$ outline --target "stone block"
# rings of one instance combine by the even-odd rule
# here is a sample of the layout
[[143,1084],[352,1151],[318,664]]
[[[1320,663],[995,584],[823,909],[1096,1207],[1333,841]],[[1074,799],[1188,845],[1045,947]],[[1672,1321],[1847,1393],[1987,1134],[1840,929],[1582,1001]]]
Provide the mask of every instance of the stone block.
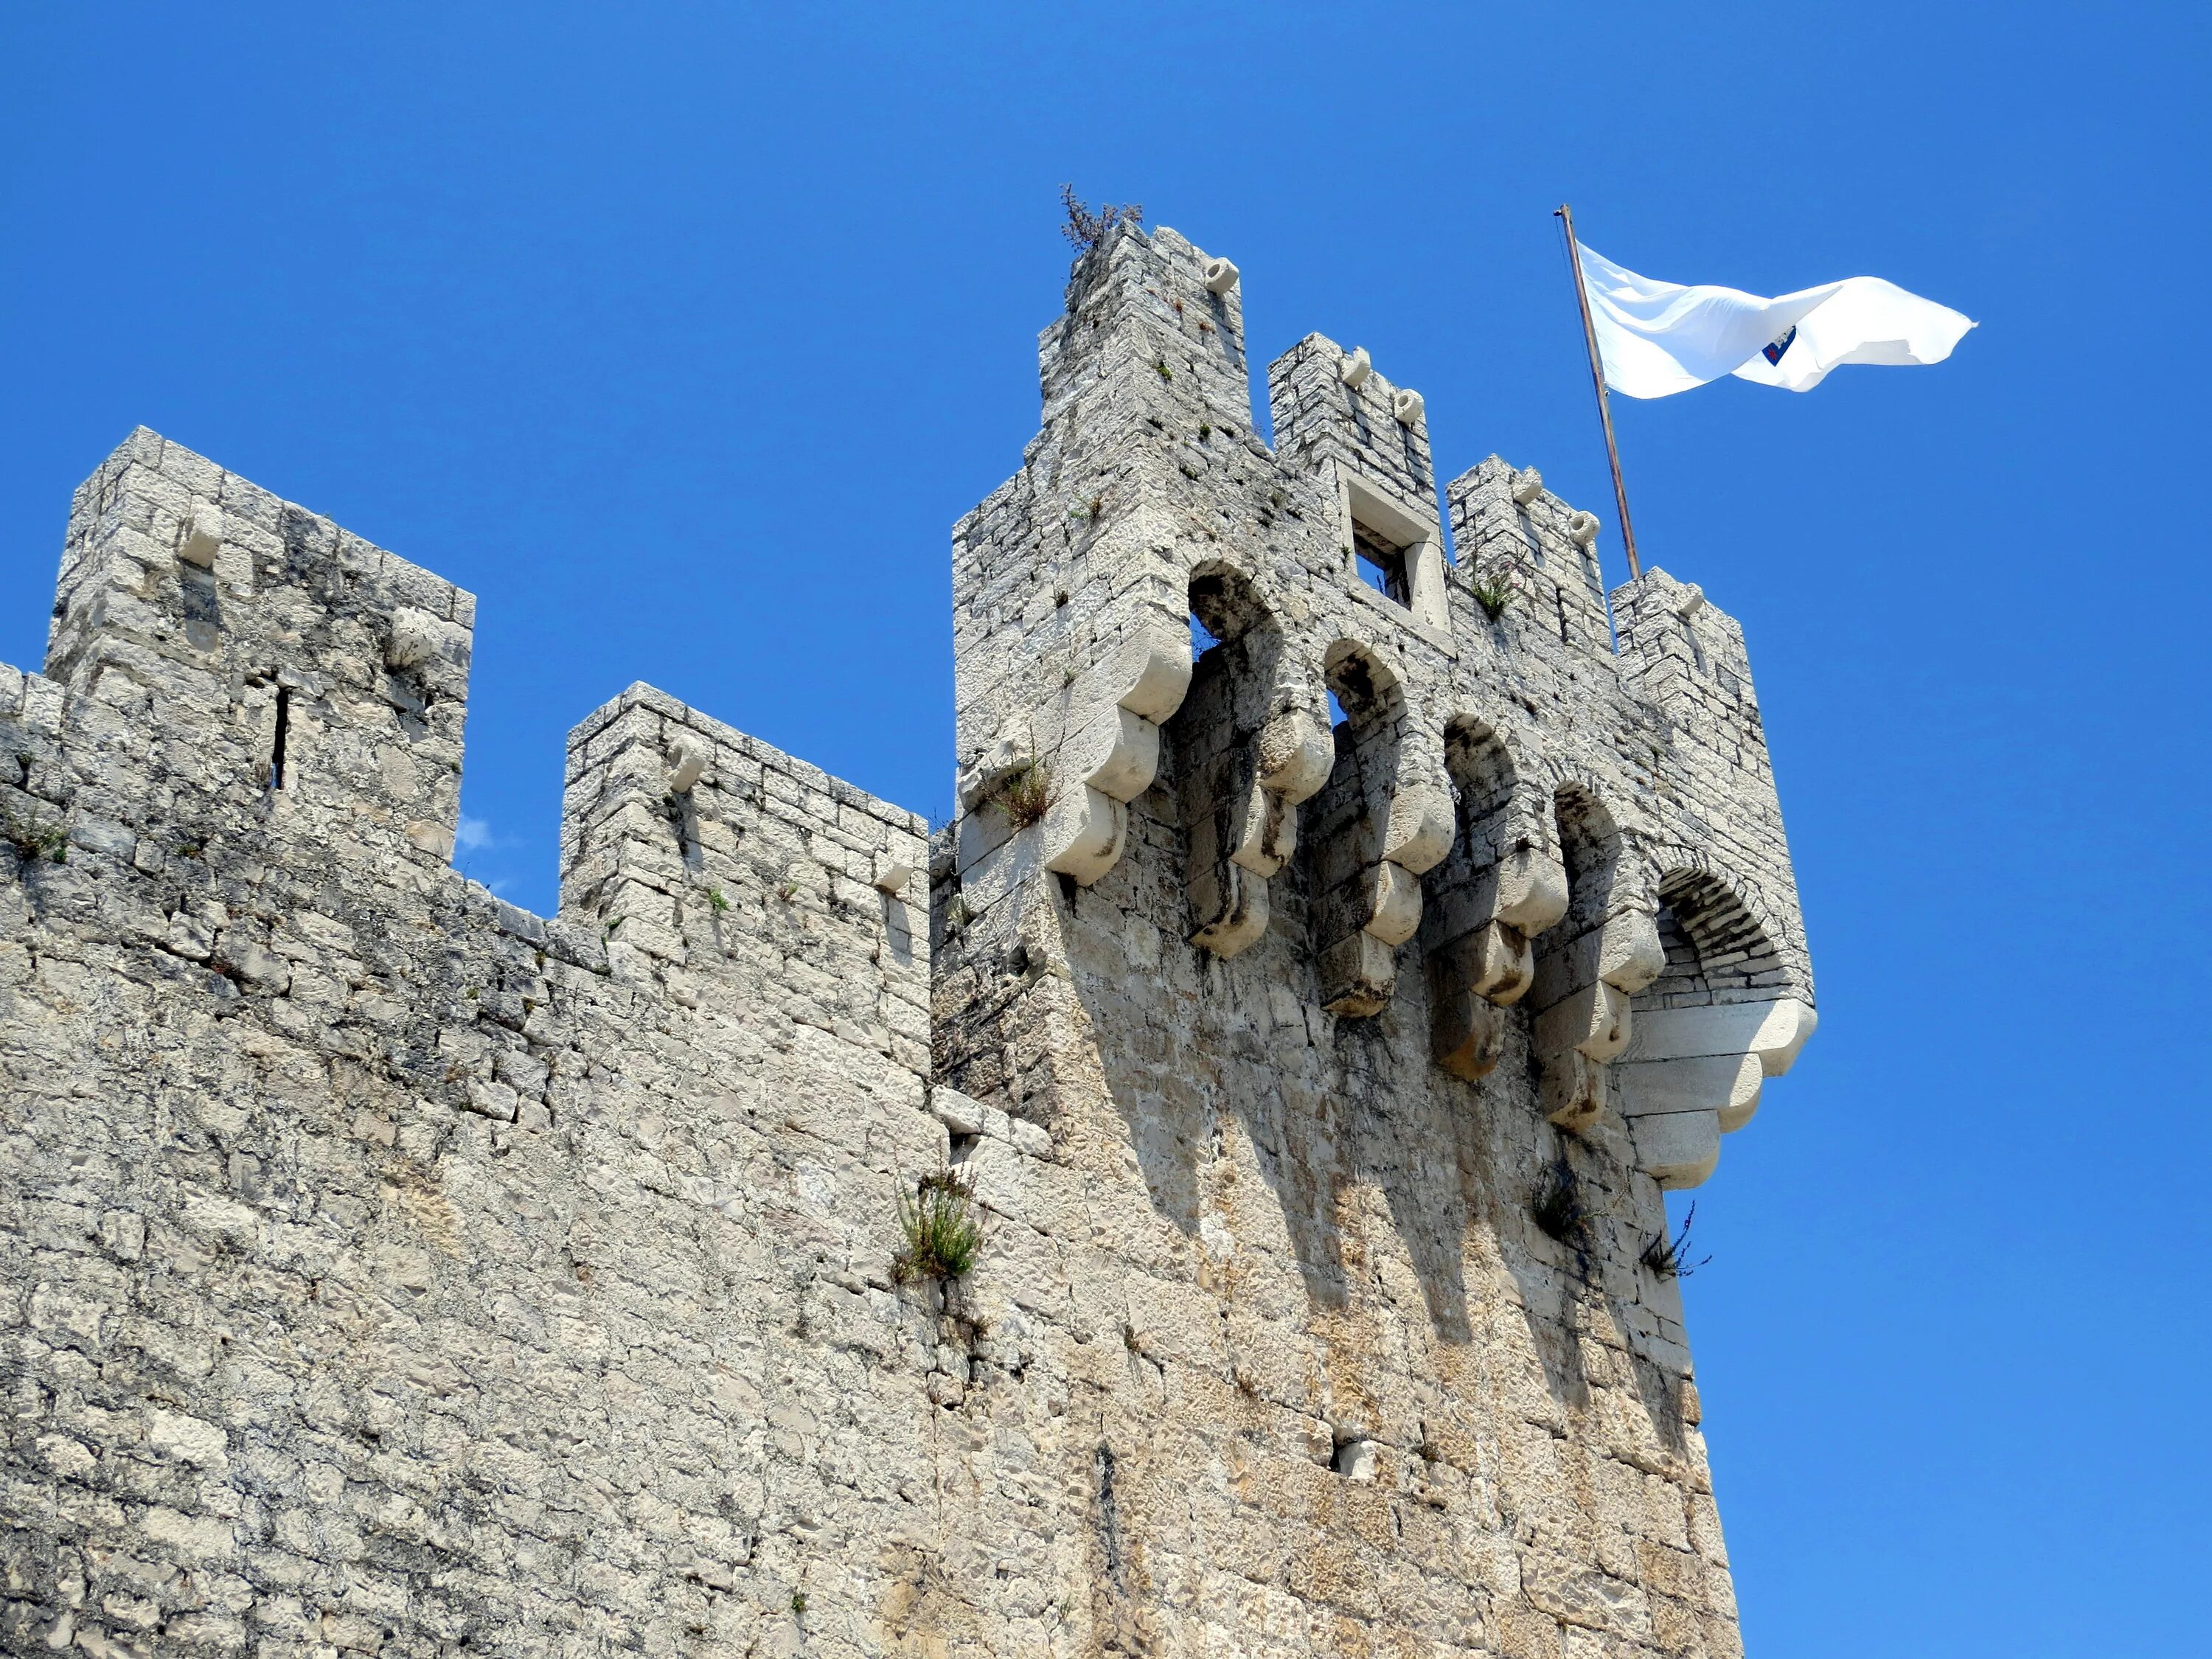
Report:
[[1633,1118],[1630,1125],[1639,1164],[1663,1188],[1672,1190],[1698,1186],[1711,1176],[1719,1159],[1721,1127],[1717,1111],[1689,1111],[1649,1114]]
[[1431,1054],[1437,1064],[1461,1079],[1473,1082],[1490,1073],[1503,1054],[1506,1015],[1463,980],[1440,985],[1431,992]]
[[1538,1054],[1547,1060],[1571,1049],[1601,1065],[1623,1052],[1630,1036],[1630,1000],[1624,993],[1601,981],[1575,990],[1539,1014],[1535,1023],[1535,1044]]
[[1073,877],[1080,884],[1091,885],[1103,878],[1118,860],[1127,832],[1127,811],[1122,803],[1087,785],[1067,786],[1048,808],[1041,826],[1042,862],[1048,870]]
[[214,569],[224,540],[224,521],[221,509],[210,502],[193,502],[180,526],[176,556],[185,563],[204,569]]
[[1419,927],[1422,906],[1422,890],[1419,879],[1402,866],[1387,860],[1370,867],[1365,875],[1369,916],[1364,930],[1384,945],[1394,947],[1411,939]]
[[1717,1111],[1723,1129],[1730,1132],[1747,1122],[1757,1109],[1765,1076],[1757,1055],[1692,1056],[1667,1060],[1620,1060],[1613,1063],[1620,1108],[1624,1116],[1706,1109]]
[[1607,1100],[1607,1067],[1575,1050],[1571,1049],[1547,1057],[1541,1064],[1539,1097],[1547,1121],[1577,1133],[1589,1129],[1598,1122]]
[[1449,948],[1456,969],[1462,974],[1470,990],[1502,1007],[1512,1006],[1522,999],[1532,982],[1534,964],[1529,940],[1502,921],[1492,921]]
[[1371,934],[1363,932],[1348,936],[1322,952],[1317,965],[1325,1009],[1343,1018],[1364,1018],[1375,1014],[1389,1003],[1395,986],[1395,950]]
[[1661,1060],[1694,1057],[1750,1054],[1758,1057],[1765,1077],[1784,1075],[1818,1023],[1813,1006],[1798,999],[1784,998],[1769,1001],[1748,1001],[1650,1009],[1638,1016],[1637,1033],[1625,1056],[1632,1060]]

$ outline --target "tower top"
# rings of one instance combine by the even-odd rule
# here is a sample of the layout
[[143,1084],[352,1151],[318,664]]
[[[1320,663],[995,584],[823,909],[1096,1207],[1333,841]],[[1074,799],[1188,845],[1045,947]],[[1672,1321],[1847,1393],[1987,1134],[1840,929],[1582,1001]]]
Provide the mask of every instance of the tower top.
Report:
[[1606,593],[1595,556],[1599,521],[1494,454],[1437,489],[1425,399],[1357,349],[1311,333],[1267,368],[1272,447],[1255,429],[1237,267],[1168,230],[1120,226],[1076,261],[1062,313],[1040,337],[1044,424],[1018,473],[955,528],[955,629],[961,813],[951,872],[963,913],[981,915],[1057,875],[1083,888],[1165,880],[1182,896],[1177,936],[1231,978],[1260,976],[1335,1021],[1372,1019],[1394,1005],[1421,1005],[1420,1040],[1434,1066],[1469,1082],[1495,1067],[1516,1021],[1528,1024],[1548,1117],[1581,1133],[1612,1123],[1664,1185],[1697,1182],[1813,1027],[1812,985],[1784,835],[1740,628],[1701,593],[1656,568]]

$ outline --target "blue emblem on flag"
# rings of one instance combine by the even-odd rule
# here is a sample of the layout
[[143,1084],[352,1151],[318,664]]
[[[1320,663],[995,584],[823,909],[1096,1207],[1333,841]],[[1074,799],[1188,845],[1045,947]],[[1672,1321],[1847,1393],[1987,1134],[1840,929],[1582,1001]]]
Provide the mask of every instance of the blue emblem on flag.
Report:
[[1798,331],[1797,326],[1794,325],[1784,333],[1762,349],[1762,354],[1770,365],[1777,364],[1794,342]]

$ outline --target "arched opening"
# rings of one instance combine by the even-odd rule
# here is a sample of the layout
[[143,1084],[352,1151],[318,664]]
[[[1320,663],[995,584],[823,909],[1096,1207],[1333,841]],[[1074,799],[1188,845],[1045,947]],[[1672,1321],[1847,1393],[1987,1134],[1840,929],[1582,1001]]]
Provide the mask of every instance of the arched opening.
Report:
[[1559,786],[1553,795],[1553,816],[1560,857],[1567,876],[1570,909],[1557,932],[1563,943],[1600,924],[1610,907],[1620,849],[1620,833],[1613,815],[1590,790],[1571,781]]
[[1664,868],[1656,881],[1656,929],[1663,962],[1656,976],[1633,998],[1632,1018],[1640,1047],[1625,1067],[1620,1105],[1634,1133],[1640,1159],[1665,1188],[1692,1187],[1708,1176],[1719,1156],[1719,1137],[1742,1127],[1758,1109],[1765,1078],[1785,1071],[1814,1024],[1810,1006],[1791,993],[1789,975],[1762,924],[1737,890],[1713,872],[1686,865]]
[[1788,985],[1786,971],[1764,928],[1738,895],[1717,876],[1696,869],[1678,868],[1667,872],[1659,880],[1657,924],[1666,962],[1660,975],[1638,999],[1638,1006],[1675,1007],[1770,997]]
[[1490,862],[1506,848],[1493,845],[1498,831],[1510,816],[1518,775],[1508,750],[1492,726],[1473,715],[1462,714],[1447,722],[1444,738],[1445,769],[1454,788],[1460,829],[1453,858],[1444,867],[1448,871],[1463,857]]
[[1564,912],[1534,942],[1534,973],[1529,992],[1543,1103],[1549,1121],[1580,1133],[1598,1121],[1608,1096],[1605,1069],[1625,1046],[1629,1030],[1629,999],[1658,957],[1646,921],[1617,903],[1624,842],[1617,821],[1592,789],[1571,779],[1553,790],[1551,814],[1565,889]]
[[1549,840],[1520,799],[1518,769],[1494,726],[1474,715],[1460,714],[1446,723],[1443,744],[1444,768],[1454,795],[1455,835],[1449,854],[1430,877],[1423,925],[1424,949],[1431,981],[1431,1057],[1448,1072],[1472,1083],[1488,1073],[1500,1058],[1505,1028],[1502,1010],[1518,1001],[1531,981],[1533,961],[1526,928],[1546,918],[1534,915],[1528,852],[1545,853]]
[[1497,915],[1501,896],[1498,889],[1498,866],[1530,848],[1547,852],[1551,839],[1526,795],[1515,762],[1495,728],[1477,716],[1462,714],[1446,722],[1443,758],[1454,799],[1455,833],[1450,850],[1426,879],[1433,902],[1425,912],[1424,939],[1431,951],[1489,923]]
[[1253,839],[1254,763],[1259,734],[1278,708],[1281,632],[1246,575],[1217,561],[1194,569],[1188,590],[1194,661],[1190,687],[1182,704],[1164,726],[1163,763],[1158,783],[1183,842],[1189,910],[1184,936],[1221,956],[1233,955],[1258,939],[1267,919],[1267,878],[1273,867],[1244,843]]
[[1236,641],[1247,635],[1255,625],[1273,628],[1272,618],[1248,580],[1232,567],[1216,562],[1200,566],[1192,575],[1188,587],[1194,661],[1200,661],[1214,647]]
[[1324,682],[1344,718],[1334,726],[1334,765],[1308,814],[1308,868],[1313,905],[1313,939],[1320,969],[1323,1005],[1342,1016],[1358,1018],[1376,1013],[1389,1001],[1395,982],[1395,945],[1405,937],[1378,919],[1378,907],[1390,904],[1394,896],[1378,890],[1380,854],[1396,788],[1405,703],[1398,677],[1375,652],[1354,641],[1339,640],[1324,655]]
[[1344,712],[1352,740],[1361,741],[1384,725],[1394,723],[1403,711],[1402,693],[1395,673],[1366,647],[1352,641],[1340,639],[1330,647],[1324,658],[1324,680],[1328,690]]

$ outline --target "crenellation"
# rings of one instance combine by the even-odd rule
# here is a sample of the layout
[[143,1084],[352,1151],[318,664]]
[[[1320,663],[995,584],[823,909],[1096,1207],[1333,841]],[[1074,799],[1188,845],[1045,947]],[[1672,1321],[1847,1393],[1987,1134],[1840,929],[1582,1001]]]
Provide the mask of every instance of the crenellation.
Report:
[[[1612,659],[1612,625],[1596,557],[1598,521],[1594,515],[1577,510],[1545,489],[1534,469],[1519,470],[1493,455],[1446,485],[1447,503],[1463,578],[1480,577],[1512,589],[1528,623],[1515,635],[1522,648],[1548,647],[1553,639],[1569,651]],[[1466,617],[1485,622],[1470,593],[1459,597]]]
[[[1119,228],[1079,260],[1039,355],[1043,426],[1016,474],[953,529],[957,811],[941,830],[640,683],[584,716],[567,744],[556,915],[532,916],[453,871],[474,599],[436,577],[141,428],[76,494],[46,677],[0,668],[0,1313],[15,1382],[0,1561],[0,1648],[135,1654],[1339,1653],[1739,1653],[1678,1282],[1650,1263],[1668,1190],[1702,1182],[1814,1029],[1809,959],[1741,629],[1662,570],[1604,592],[1593,518],[1493,455],[1437,492],[1423,400],[1317,333],[1270,365],[1274,447],[1255,435],[1237,269],[1169,231]],[[933,1172],[964,1182],[985,1229],[974,1269],[944,1281],[901,1276],[902,1207]]]

